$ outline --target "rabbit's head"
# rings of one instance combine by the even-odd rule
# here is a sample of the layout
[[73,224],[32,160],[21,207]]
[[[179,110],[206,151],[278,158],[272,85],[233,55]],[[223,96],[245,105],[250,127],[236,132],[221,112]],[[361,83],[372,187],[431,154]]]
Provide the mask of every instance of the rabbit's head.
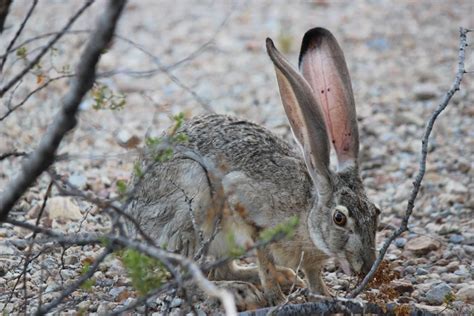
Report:
[[[354,100],[350,78],[342,51],[333,35],[327,29],[315,28],[308,31],[303,38],[299,59],[300,72],[296,71],[275,47],[271,39],[267,39],[267,51],[274,64],[282,101],[295,138],[301,149],[310,175],[314,183],[318,196],[309,214],[307,222],[310,237],[316,247],[331,257],[336,258],[346,273],[354,272],[366,274],[370,269],[375,259],[375,236],[379,211],[375,205],[369,201],[365,193],[358,169],[359,138]],[[337,171],[330,169],[330,143],[334,149],[337,157]]]

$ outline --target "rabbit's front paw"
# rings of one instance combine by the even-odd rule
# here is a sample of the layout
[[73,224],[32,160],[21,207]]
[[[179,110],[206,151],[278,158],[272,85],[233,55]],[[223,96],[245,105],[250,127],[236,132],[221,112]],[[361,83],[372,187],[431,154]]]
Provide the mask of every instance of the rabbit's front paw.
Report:
[[277,267],[277,280],[280,286],[282,291],[289,294],[289,293],[294,283],[294,288],[306,288],[307,286],[306,282],[303,280],[298,276],[296,274],[292,269],[283,267]]

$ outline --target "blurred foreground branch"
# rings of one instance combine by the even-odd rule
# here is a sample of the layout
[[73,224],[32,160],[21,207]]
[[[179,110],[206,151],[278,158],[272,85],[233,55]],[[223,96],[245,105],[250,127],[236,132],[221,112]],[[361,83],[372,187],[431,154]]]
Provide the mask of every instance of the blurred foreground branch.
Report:
[[119,17],[125,4],[126,0],[110,0],[105,11],[99,20],[96,31],[91,36],[86,47],[81,56],[76,72],[77,75],[71,83],[71,87],[64,99],[61,109],[43,137],[38,147],[24,162],[18,176],[8,183],[0,196],[0,222],[5,220],[13,206],[16,202],[43,171],[44,171],[52,164],[57,148],[67,132],[73,129],[77,125],[76,116],[81,100],[84,96],[92,87],[95,77],[95,69],[101,55],[110,43]]
[[0,34],[3,32],[4,28],[4,24],[9,11],[9,8],[12,2],[12,0],[0,0]]
[[423,178],[425,173],[429,139],[436,120],[443,110],[445,110],[454,94],[460,90],[460,86],[465,70],[464,64],[465,56],[465,48],[468,46],[467,41],[467,34],[470,30],[460,27],[460,41],[458,57],[458,66],[455,79],[442,101],[437,107],[429,119],[425,129],[422,141],[421,156],[419,162],[419,170],[414,182],[410,197],[408,201],[407,208],[400,227],[385,241],[380,251],[377,259],[369,272],[362,281],[347,297],[354,298],[362,292],[373,278],[387,251],[392,242],[408,229],[408,223],[414,208],[414,204],[420,189]]

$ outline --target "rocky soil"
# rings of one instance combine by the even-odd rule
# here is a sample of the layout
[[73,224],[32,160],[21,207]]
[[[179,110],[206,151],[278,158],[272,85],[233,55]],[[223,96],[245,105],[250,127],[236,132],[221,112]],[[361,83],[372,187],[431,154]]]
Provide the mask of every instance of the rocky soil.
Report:
[[[142,145],[145,135],[158,136],[172,124],[171,115],[181,112],[187,117],[210,110],[237,115],[259,123],[290,140],[288,124],[280,102],[273,68],[264,50],[264,40],[268,35],[295,64],[302,34],[312,26],[323,26],[333,31],[344,50],[352,78],[359,120],[362,173],[369,196],[382,208],[380,232],[377,239],[380,244],[400,223],[418,166],[421,138],[425,122],[453,81],[457,64],[459,26],[473,28],[474,4],[468,0],[444,1],[257,1],[142,1],[130,1],[121,20],[114,45],[101,59],[99,82],[112,92],[117,104],[124,95],[126,103],[123,109],[95,109],[92,94],[82,103],[78,126],[62,144],[59,153],[69,157],[56,163],[56,171],[79,187],[109,198],[117,196],[117,181],[129,179],[136,156],[135,145]],[[426,176],[407,232],[390,247],[387,258],[400,277],[392,284],[398,294],[394,301],[418,305],[438,313],[472,314],[474,301],[474,195],[473,170],[474,142],[474,79],[471,73],[465,75],[462,86],[436,124],[431,141]],[[97,256],[102,248],[88,246],[66,248],[53,245],[39,254],[29,267],[26,284],[30,311],[35,310],[39,299],[44,303],[56,298],[62,288],[80,275],[84,264]],[[0,122],[0,152],[33,151],[58,108],[69,82],[62,78],[34,95],[18,110]],[[61,312],[105,314],[133,303],[137,297],[119,259],[110,255],[94,275],[96,281],[91,290],[83,289],[74,292],[61,307]],[[12,104],[18,103],[34,88],[68,68],[73,70],[88,33],[105,2],[99,0],[72,26],[77,32],[67,34],[43,60],[40,67],[25,78],[12,97]],[[8,225],[0,225],[0,309],[7,313],[18,313],[24,301],[23,280],[17,284],[31,232]],[[108,216],[99,209],[75,198],[61,196],[54,188],[41,225],[65,232],[105,232],[110,224]],[[17,43],[61,28],[81,2],[44,0],[39,5]],[[27,193],[11,214],[15,219],[34,223],[50,180],[43,175]],[[0,42],[1,54],[29,8],[25,1],[15,1]],[[341,294],[356,283],[330,262],[326,268],[325,279],[335,293]],[[181,313],[184,303],[180,298],[161,297],[148,302],[152,312]],[[0,161],[0,191],[20,168],[21,157]],[[25,59],[18,52],[10,56],[0,81],[4,83],[25,65]],[[43,38],[26,45],[26,58],[31,58],[48,40]],[[469,45],[466,57],[467,70],[474,70],[474,55]],[[0,106],[0,116],[7,111],[8,94]],[[372,294],[380,300],[384,296],[373,289]]]

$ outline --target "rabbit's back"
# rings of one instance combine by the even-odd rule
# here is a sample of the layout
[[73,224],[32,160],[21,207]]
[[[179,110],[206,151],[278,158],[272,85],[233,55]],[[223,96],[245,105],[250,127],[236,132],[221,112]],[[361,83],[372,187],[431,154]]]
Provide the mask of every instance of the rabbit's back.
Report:
[[[248,219],[230,224],[243,230],[273,227],[283,220],[308,208],[311,200],[311,182],[304,163],[300,155],[286,143],[266,129],[253,123],[228,116],[214,114],[196,117],[185,123],[178,132],[187,134],[187,141],[183,146],[195,152],[209,160],[224,173],[222,182],[229,207],[233,209],[244,206],[247,210]],[[155,163],[136,186],[134,195],[129,210],[146,233],[170,250],[190,255],[196,250],[198,238],[193,229],[190,212],[192,211],[199,226],[206,226],[207,212],[211,206],[211,192],[206,172],[200,164],[176,153],[172,159],[163,163]],[[225,248],[223,244],[217,248]]]

